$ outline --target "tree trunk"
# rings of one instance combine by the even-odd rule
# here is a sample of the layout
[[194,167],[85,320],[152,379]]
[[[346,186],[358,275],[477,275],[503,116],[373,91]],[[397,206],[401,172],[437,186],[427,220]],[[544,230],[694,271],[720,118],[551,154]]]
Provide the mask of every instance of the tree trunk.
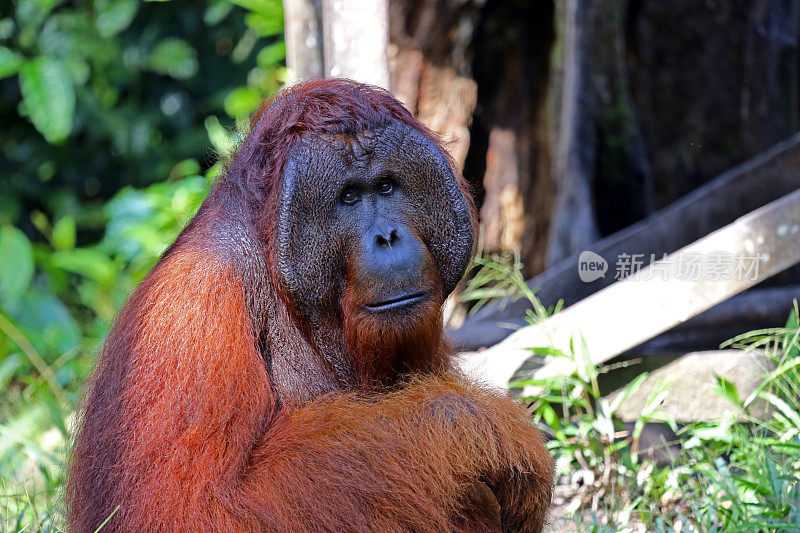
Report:
[[284,5],[285,35],[290,83],[306,79],[328,77],[345,77],[389,89],[388,42],[388,9],[387,0],[374,0],[367,3],[356,0],[285,0]]
[[284,0],[285,37],[286,47],[286,59],[289,72],[290,83],[301,80],[323,77],[325,72],[322,48],[322,9],[321,0]]
[[563,37],[564,67],[560,116],[559,138],[556,157],[557,193],[547,253],[547,264],[553,264],[587,247],[599,238],[592,199],[592,186],[595,163],[594,113],[595,109],[594,94],[591,90],[591,55],[597,44],[592,24],[597,7],[594,0],[566,0]]
[[421,0],[391,0],[389,4],[391,85],[394,94],[423,123],[441,136],[458,164],[463,166],[470,142],[469,126],[475,109],[477,88],[471,76],[471,68],[468,49],[478,11],[471,1]]

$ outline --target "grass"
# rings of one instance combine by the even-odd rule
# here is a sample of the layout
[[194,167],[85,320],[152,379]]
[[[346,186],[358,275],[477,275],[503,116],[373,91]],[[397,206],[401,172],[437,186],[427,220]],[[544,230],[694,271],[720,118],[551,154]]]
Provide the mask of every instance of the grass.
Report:
[[[731,419],[689,425],[680,428],[657,408],[669,391],[669,383],[654,387],[632,431],[627,429],[614,414],[622,401],[640,386],[647,374],[642,374],[628,385],[611,401],[599,395],[596,377],[611,368],[587,366],[573,375],[545,381],[525,380],[514,385],[540,387],[543,392],[531,398],[532,410],[550,435],[549,447],[556,458],[560,475],[572,483],[568,510],[576,517],[590,517],[590,526],[607,531],[630,531],[633,523],[648,531],[730,531],[745,532],[800,531],[800,357],[798,353],[798,311],[796,305],[786,326],[747,337],[746,346],[758,345],[774,360],[775,368],[751,396],[741,401],[733,385],[718,377],[719,393],[745,408],[758,399],[770,402],[770,416],[762,420],[747,415],[742,422]],[[664,422],[677,434],[676,441],[663,444],[680,448],[667,465],[659,465],[639,448],[639,438],[646,423]]]
[[68,440],[67,419],[71,409],[71,402],[59,402],[46,380],[31,379],[26,382],[13,383],[7,387],[0,404],[0,472],[0,531],[60,531],[64,528],[61,502],[66,444]]
[[[615,369],[615,365],[593,366],[587,353],[592,348],[574,340],[568,354],[546,347],[532,347],[532,351],[543,356],[568,357],[575,363],[576,371],[571,375],[546,380],[524,379],[511,385],[519,388],[532,387],[538,392],[530,398],[531,411],[550,437],[549,448],[556,459],[568,522],[575,531],[628,531],[767,532],[800,531],[800,330],[796,301],[785,327],[749,332],[727,342],[721,347],[763,351],[775,366],[749,396],[742,398],[735,385],[718,376],[716,392],[742,409],[745,417],[679,426],[658,408],[664,398],[670,394],[670,383],[658,383],[649,393],[643,409],[632,428],[625,426],[615,414],[621,403],[641,386],[648,374],[642,373],[611,400],[602,396],[597,377]],[[491,297],[526,297],[532,302],[527,321],[534,324],[555,310],[545,308],[525,284],[518,257],[508,254],[479,259],[477,273],[460,298],[482,305]],[[665,423],[677,436],[673,442],[663,442],[662,449],[678,449],[666,465],[654,460],[638,444],[647,423]],[[752,415],[751,408],[756,400],[769,403],[769,415],[762,420]]]

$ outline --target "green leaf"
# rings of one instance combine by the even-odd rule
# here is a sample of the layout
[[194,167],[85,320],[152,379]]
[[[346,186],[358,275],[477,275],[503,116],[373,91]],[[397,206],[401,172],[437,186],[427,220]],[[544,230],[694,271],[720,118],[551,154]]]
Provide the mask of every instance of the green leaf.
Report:
[[48,57],[39,57],[24,64],[20,71],[20,84],[25,112],[35,127],[45,138],[49,143],[56,143],[65,139],[71,131],[75,107],[75,92],[72,80],[64,64],[59,60]]
[[117,274],[117,270],[113,262],[104,254],[98,250],[90,249],[75,249],[69,250],[56,251],[52,254],[51,259],[53,266],[72,272],[76,273],[105,285],[112,284]]
[[267,37],[279,34],[283,31],[283,20],[282,16],[276,16],[271,14],[265,15],[255,12],[250,12],[245,17],[245,21],[246,25],[262,37]]
[[715,376],[717,384],[714,391],[728,400],[738,406],[743,407],[743,403],[741,399],[736,386],[732,382],[721,376],[717,375]]
[[9,381],[14,377],[18,370],[25,368],[26,359],[19,353],[13,353],[1,360],[0,363],[0,388],[4,389]]
[[543,347],[529,347],[526,349],[538,355],[543,356],[564,357],[568,357],[568,354],[564,353],[563,351],[553,347],[541,346]]
[[201,170],[199,163],[193,157],[188,159],[185,159],[177,163],[172,169],[169,174],[169,179],[172,180],[180,179],[189,176],[198,175]]
[[97,10],[96,24],[99,34],[103,37],[108,38],[115,35],[128,27],[134,18],[138,10],[138,2],[135,0],[98,0],[94,3]]
[[620,405],[629,398],[632,394],[636,392],[643,383],[648,378],[648,373],[646,372],[638,376],[623,389],[621,393],[617,395],[613,402],[609,406],[609,412],[611,415],[615,414]]
[[226,18],[233,8],[233,4],[227,0],[213,0],[204,13],[204,21],[207,25],[212,26],[218,24]]
[[798,303],[795,299],[794,306],[786,324],[786,333],[782,341],[783,348],[785,352],[785,358],[790,359],[800,356],[800,311],[798,308]]
[[23,62],[22,56],[18,53],[6,47],[0,46],[0,79],[11,76],[17,73]]
[[230,92],[224,100],[224,107],[227,114],[234,118],[245,117],[251,114],[258,106],[262,100],[262,96],[261,91],[251,87],[239,87]]
[[190,78],[197,72],[198,66],[197,54],[195,49],[190,46],[187,42],[176,38],[167,38],[158,43],[149,56],[148,63],[150,69],[158,73],[170,76],[177,79],[186,79]]
[[283,8],[281,0],[232,0],[233,3],[250,11],[261,14],[261,15],[282,21],[283,19]]
[[53,228],[52,237],[52,245],[58,250],[68,250],[74,248],[76,243],[76,226],[74,218],[70,216],[66,216],[58,221]]
[[285,41],[281,40],[271,45],[267,46],[260,50],[257,56],[257,64],[263,68],[271,68],[275,66],[285,59],[286,55]]
[[2,226],[0,230],[0,303],[5,307],[14,303],[23,295],[30,285],[34,269],[32,250],[30,242],[20,230],[12,226]]
[[540,407],[539,410],[544,421],[548,426],[555,430],[560,429],[561,425],[558,415],[551,405],[545,404]]
[[63,303],[54,295],[48,291],[33,285],[10,313],[19,328],[40,354],[50,363],[65,352],[74,348],[80,343],[81,335],[77,322]]
[[762,391],[759,395],[770,403],[791,421],[795,428],[800,428],[800,413],[785,401],[771,393]]
[[221,124],[218,118],[212,115],[206,118],[204,124],[208,134],[209,140],[214,148],[221,157],[226,157],[231,154],[235,147],[235,144],[231,136],[225,128]]

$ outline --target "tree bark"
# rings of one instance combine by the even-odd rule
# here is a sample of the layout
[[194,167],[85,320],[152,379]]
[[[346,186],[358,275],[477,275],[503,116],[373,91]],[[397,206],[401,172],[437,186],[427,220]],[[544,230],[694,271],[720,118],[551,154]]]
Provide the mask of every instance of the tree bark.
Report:
[[556,155],[557,195],[548,245],[547,264],[553,264],[587,247],[599,238],[594,210],[592,186],[595,161],[593,121],[595,108],[594,95],[591,90],[590,65],[591,51],[597,46],[591,24],[596,7],[594,0],[567,0],[564,24],[564,70],[558,146]]
[[284,0],[285,38],[287,67],[289,71],[289,83],[309,79],[323,77],[325,72],[322,45],[322,7],[321,0]]
[[470,144],[469,128],[476,105],[477,86],[472,77],[470,45],[474,27],[479,11],[471,0],[391,0],[389,4],[390,36],[391,43],[389,49],[392,92],[419,120],[441,136],[457,163],[462,169]]
[[476,55],[473,64],[475,78],[481,88],[472,129],[474,143],[467,158],[466,171],[475,176],[481,176],[482,203],[481,208],[483,251],[518,250],[526,272],[539,272],[545,267],[545,253],[555,197],[553,148],[556,136],[553,131],[557,115],[556,68],[550,61],[556,42],[555,7],[553,2],[552,1],[491,3],[483,9],[474,39]]
[[388,27],[388,0],[373,0],[366,2],[359,0],[322,0],[325,76],[330,77],[343,77],[389,89],[389,69],[387,51],[389,42]]

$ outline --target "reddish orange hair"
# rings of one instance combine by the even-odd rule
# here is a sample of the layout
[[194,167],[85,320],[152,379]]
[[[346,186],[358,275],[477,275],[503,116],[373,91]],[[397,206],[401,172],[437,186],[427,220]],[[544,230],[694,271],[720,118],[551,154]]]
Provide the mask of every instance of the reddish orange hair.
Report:
[[[499,530],[500,524],[523,531],[541,530],[552,484],[552,464],[538,431],[530,423],[524,410],[510,399],[461,379],[443,364],[425,366],[387,389],[365,389],[360,380],[343,381],[340,370],[351,365],[343,332],[332,327],[329,346],[316,345],[276,288],[270,259],[276,191],[285,161],[300,136],[309,132],[349,134],[399,120],[436,139],[385,91],[341,80],[304,83],[281,94],[254,114],[252,130],[224,177],[212,191],[199,212],[125,304],[107,338],[84,403],[70,466],[66,500],[69,531],[90,533],[108,519],[103,531],[402,531]],[[414,343],[394,349],[444,361],[451,355],[441,339],[441,325],[435,316]],[[483,484],[494,489],[502,517],[494,516],[475,496]],[[367,372],[398,372],[391,366],[373,365]],[[387,346],[372,346],[373,355],[378,358]]]

